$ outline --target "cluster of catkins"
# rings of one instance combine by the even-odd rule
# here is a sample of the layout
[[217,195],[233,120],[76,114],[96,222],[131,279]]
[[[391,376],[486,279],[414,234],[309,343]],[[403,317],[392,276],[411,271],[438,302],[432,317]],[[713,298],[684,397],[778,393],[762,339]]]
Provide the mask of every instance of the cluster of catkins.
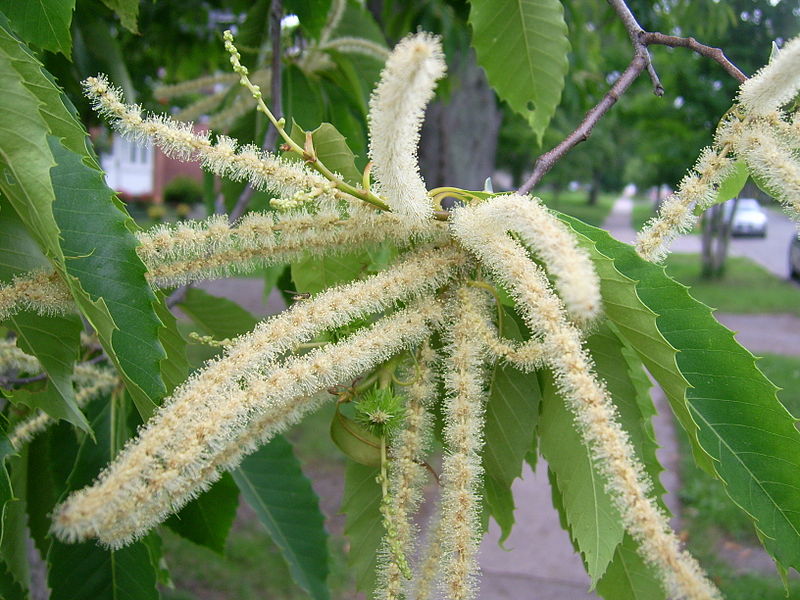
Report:
[[[400,248],[399,258],[385,270],[327,290],[259,323],[254,330],[226,344],[223,351],[182,384],[90,486],[72,493],[53,513],[53,533],[69,543],[94,538],[116,549],[140,537],[208,488],[224,471],[327,400],[326,390],[351,383],[407,350],[417,358],[408,381],[398,388],[404,404],[402,424],[389,436],[383,514],[387,534],[379,557],[377,598],[428,598],[437,594],[456,600],[472,598],[477,594],[484,411],[487,400],[486,366],[500,359],[524,371],[549,368],[630,535],[637,541],[641,557],[657,570],[670,597],[718,599],[719,594],[692,557],[685,552],[653,495],[649,480],[584,347],[585,332],[602,312],[599,283],[590,259],[569,229],[533,197],[511,194],[475,199],[453,209],[446,221],[434,219],[434,202],[418,172],[416,149],[424,109],[446,67],[438,38],[422,33],[404,38],[391,53],[370,104],[369,124],[373,190],[391,210],[383,212],[352,197],[337,176],[324,177],[307,166],[222,137],[215,139],[165,118],[144,115],[139,107],[126,105],[102,76],[85,81],[86,93],[119,131],[134,138],[151,140],[169,154],[195,160],[217,175],[247,180],[281,198],[313,190],[314,201],[295,211],[249,215],[232,225],[219,216],[200,223],[161,227],[139,235],[139,252],[153,285],[168,286],[294,260],[308,252],[331,253],[388,241]],[[673,205],[706,198],[696,181],[724,171],[728,152],[735,152],[755,168],[766,144],[735,133],[774,138],[779,154],[798,129],[774,111],[787,97],[785,80],[796,81],[784,63],[800,51],[795,41],[758,77],[781,80],[781,94],[755,80],[742,89],[740,110],[720,128],[719,152],[704,155],[696,175],[682,186]],[[430,448],[432,409],[439,403],[444,419],[442,472],[437,516],[423,537],[414,520],[428,475],[425,463]],[[494,316],[494,287],[505,289],[532,335],[526,342],[501,338]],[[662,247],[666,235],[656,222],[643,237],[644,248]],[[30,291],[13,302],[0,303],[0,312],[38,305]],[[307,343],[347,325],[350,333],[306,351]],[[787,167],[768,161],[782,185],[796,169],[790,151]],[[232,61],[247,88],[260,101],[260,89],[249,80],[233,48]],[[2,296],[26,279],[22,277],[0,291]],[[44,284],[58,286],[57,278],[46,276]],[[437,379],[446,393],[437,398]],[[61,310],[61,300],[46,310]]]
[[[716,202],[718,188],[735,169],[737,162],[743,162],[749,172],[770,194],[781,202],[794,220],[800,219],[800,163],[797,152],[800,145],[800,115],[797,111],[797,95],[800,90],[800,38],[796,38],[786,44],[769,63],[741,86],[737,101],[718,126],[713,145],[703,150],[695,166],[683,179],[675,192],[664,202],[657,217],[648,222],[639,234],[636,246],[640,255],[647,260],[659,261],[665,258],[675,237],[692,229],[697,222],[701,213]],[[790,103],[796,104],[784,111]]]

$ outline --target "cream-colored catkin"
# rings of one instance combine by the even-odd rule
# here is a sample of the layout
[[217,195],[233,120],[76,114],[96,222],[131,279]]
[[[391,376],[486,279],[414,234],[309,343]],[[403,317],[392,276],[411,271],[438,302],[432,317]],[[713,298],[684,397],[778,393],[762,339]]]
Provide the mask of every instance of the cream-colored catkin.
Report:
[[139,437],[129,442],[93,485],[76,492],[54,510],[52,530],[61,540],[74,541],[96,538],[107,547],[118,548],[143,535],[216,481],[223,470],[236,466],[242,458],[317,406],[318,401],[308,401],[317,392],[349,381],[398,352],[423,341],[430,333],[430,327],[441,320],[442,308],[435,300],[419,300],[336,343],[287,360],[282,364],[255,371],[237,379],[237,385],[220,393],[214,388],[195,395],[188,403],[192,409],[188,414],[177,414],[175,401],[168,401],[140,432]]
[[[539,339],[533,338],[523,341],[514,340],[502,337],[488,310],[484,309],[478,312],[475,321],[475,335],[485,346],[491,358],[500,359],[523,371],[532,372],[544,366],[545,357],[545,347]],[[481,289],[483,285],[477,288]]]
[[440,566],[443,549],[443,537],[444,533],[441,528],[441,516],[438,506],[435,512],[429,517],[426,527],[425,539],[423,544],[424,552],[418,570],[414,575],[407,598],[418,600],[430,600],[436,593],[436,586],[441,574]]
[[[426,340],[420,350],[416,365],[407,371],[406,376],[413,381],[404,388],[405,404],[405,418],[402,428],[392,436],[389,447],[389,471],[388,475],[389,505],[388,509],[395,530],[394,543],[407,561],[415,554],[418,531],[413,519],[422,499],[422,487],[429,475],[425,463],[432,436],[432,416],[430,412],[436,397],[435,373],[433,367],[436,360],[435,353]],[[376,592],[376,599],[397,600],[405,597],[406,581],[400,561],[389,546],[388,541],[384,540],[379,556]]]
[[[93,399],[111,392],[119,384],[119,379],[111,370],[89,365],[76,365],[73,381],[76,386],[75,399],[77,407],[82,409]],[[58,421],[44,412],[40,411],[34,415],[22,421],[16,425],[9,435],[9,441],[17,451],[37,436],[45,431]]]
[[730,129],[730,136],[736,152],[745,162],[750,172],[759,177],[778,200],[783,203],[790,215],[796,222],[800,221],[800,162],[797,155],[776,129],[769,122],[758,120],[749,120],[743,123],[735,121],[725,126]]
[[776,110],[794,98],[800,90],[800,38],[794,38],[785,45],[770,62],[749,79],[744,82],[740,88],[738,100],[750,116],[764,116]]
[[204,76],[176,84],[167,84],[157,85],[153,90],[153,97],[158,100],[163,101],[170,100],[179,97],[203,92],[212,89],[218,85],[222,85],[230,86],[238,81],[238,76],[234,73],[225,72],[212,75]]
[[387,60],[390,54],[387,48],[371,40],[362,38],[348,37],[339,37],[319,45],[321,50],[336,50],[340,52],[347,53],[359,54],[370,57],[382,62]]
[[656,568],[670,597],[691,600],[720,598],[719,592],[709,580],[695,560],[682,548],[665,515],[651,495],[652,485],[625,432],[618,423],[615,410],[604,387],[597,379],[592,361],[582,346],[581,332],[567,320],[562,302],[550,288],[547,278],[539,267],[532,263],[521,246],[508,236],[486,228],[486,222],[480,208],[472,211],[457,210],[451,219],[454,235],[491,270],[494,275],[513,295],[518,309],[533,334],[540,337],[545,347],[546,361],[552,371],[559,390],[574,415],[578,431],[591,452],[593,459],[607,478],[607,489],[620,512],[624,526],[638,544],[638,551],[644,560]]
[[225,136],[218,136],[213,144],[208,134],[194,133],[192,123],[181,123],[164,116],[144,116],[140,107],[123,103],[120,91],[109,84],[106,78],[101,76],[87,78],[83,83],[84,90],[96,110],[105,115],[119,132],[137,140],[150,139],[168,155],[185,160],[198,160],[203,168],[217,175],[235,180],[247,180],[257,189],[270,191],[280,196],[311,193],[332,197],[333,186],[326,179],[310,170],[300,162],[293,162],[264,151],[253,145],[238,147],[237,141]]
[[492,197],[481,205],[480,210],[487,225],[491,220],[491,227],[498,231],[514,230],[526,247],[530,248],[536,258],[540,259],[551,276],[572,320],[583,327],[599,316],[602,308],[599,281],[588,253],[579,246],[576,238],[564,223],[560,222],[538,199],[525,195],[509,194]]
[[34,271],[15,276],[10,283],[0,285],[0,321],[7,319],[22,310],[32,310],[41,315],[47,316],[66,313],[74,310],[74,304],[71,294],[61,278],[55,271]]
[[160,226],[149,231],[137,234],[141,245],[136,249],[148,269],[147,277],[153,284],[161,287],[205,279],[229,276],[269,265],[300,260],[309,253],[316,255],[349,251],[389,241],[402,247],[414,242],[446,242],[447,231],[442,223],[427,222],[424,227],[415,228],[398,215],[377,211],[367,207],[350,207],[349,215],[343,216],[337,208],[323,204],[314,213],[302,210],[285,213],[248,213],[236,225],[229,225],[225,216],[215,216],[203,221]]
[[381,79],[374,90],[370,101],[369,122],[369,154],[373,164],[372,175],[392,210],[414,221],[421,222],[433,216],[433,205],[427,194],[426,186],[420,175],[417,154],[420,130],[426,106],[433,96],[436,81],[445,75],[446,65],[439,39],[424,32],[408,36],[399,42],[392,51],[381,74]]
[[440,504],[442,541],[441,572],[440,586],[444,596],[452,600],[467,600],[477,596],[479,568],[477,558],[481,535],[480,516],[480,489],[483,472],[480,453],[483,446],[483,429],[486,394],[484,377],[485,347],[474,335],[478,311],[476,300],[481,292],[463,285],[454,295],[448,305],[449,322],[443,333],[447,345],[445,349],[446,369],[443,373],[443,382],[447,395],[443,404],[444,422],[443,435],[445,450],[442,467]]
[[16,339],[0,339],[0,374],[9,374],[17,372],[32,373],[38,373],[41,369],[38,359],[22,351],[16,344]]
[[704,148],[696,164],[680,183],[677,190],[663,203],[657,216],[647,222],[637,236],[636,249],[639,255],[652,262],[660,262],[667,256],[670,246],[676,237],[692,229],[700,218],[694,214],[695,207],[703,211],[711,206],[716,199],[718,185],[732,170],[734,162],[727,147],[718,148]]

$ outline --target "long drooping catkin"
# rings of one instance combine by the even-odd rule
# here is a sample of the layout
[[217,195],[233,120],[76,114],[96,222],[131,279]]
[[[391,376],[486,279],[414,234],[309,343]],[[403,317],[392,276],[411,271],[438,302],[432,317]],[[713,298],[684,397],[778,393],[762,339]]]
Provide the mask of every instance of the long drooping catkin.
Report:
[[620,512],[626,530],[637,540],[642,558],[656,567],[669,594],[675,598],[698,599],[717,599],[721,596],[693,558],[681,548],[680,542],[669,526],[666,516],[650,495],[652,486],[626,434],[617,421],[615,410],[603,385],[597,380],[591,359],[583,348],[580,331],[568,321],[562,301],[552,290],[543,271],[529,259],[524,248],[506,233],[514,228],[513,224],[496,223],[492,214],[481,206],[471,210],[459,209],[451,219],[454,236],[481,261],[515,298],[517,308],[533,334],[540,337],[544,346],[545,360],[552,370],[559,390],[575,416],[577,428],[598,466],[608,478],[607,488]]

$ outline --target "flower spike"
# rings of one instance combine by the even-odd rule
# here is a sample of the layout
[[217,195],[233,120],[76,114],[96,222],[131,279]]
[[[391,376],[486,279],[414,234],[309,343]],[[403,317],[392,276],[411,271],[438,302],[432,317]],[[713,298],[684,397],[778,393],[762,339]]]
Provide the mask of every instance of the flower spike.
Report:
[[433,217],[433,206],[428,197],[426,186],[420,175],[417,160],[417,147],[419,140],[419,133],[426,106],[433,96],[436,81],[445,74],[446,66],[439,39],[426,33],[407,36],[392,51],[370,100],[369,125],[370,148],[369,152],[373,165],[372,173],[379,185],[380,190],[387,198],[391,209],[414,221],[420,222]]

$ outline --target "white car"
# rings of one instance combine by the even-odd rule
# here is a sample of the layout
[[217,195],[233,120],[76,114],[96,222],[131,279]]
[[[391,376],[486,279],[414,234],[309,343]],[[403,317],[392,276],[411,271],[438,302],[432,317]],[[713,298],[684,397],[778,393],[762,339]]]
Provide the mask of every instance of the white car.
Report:
[[[767,231],[767,223],[768,219],[766,214],[756,199],[750,198],[740,198],[736,204],[735,211],[731,225],[731,233],[735,236],[755,236],[766,237]],[[734,200],[729,200],[725,205],[724,217],[729,218],[731,210],[734,208]]]

